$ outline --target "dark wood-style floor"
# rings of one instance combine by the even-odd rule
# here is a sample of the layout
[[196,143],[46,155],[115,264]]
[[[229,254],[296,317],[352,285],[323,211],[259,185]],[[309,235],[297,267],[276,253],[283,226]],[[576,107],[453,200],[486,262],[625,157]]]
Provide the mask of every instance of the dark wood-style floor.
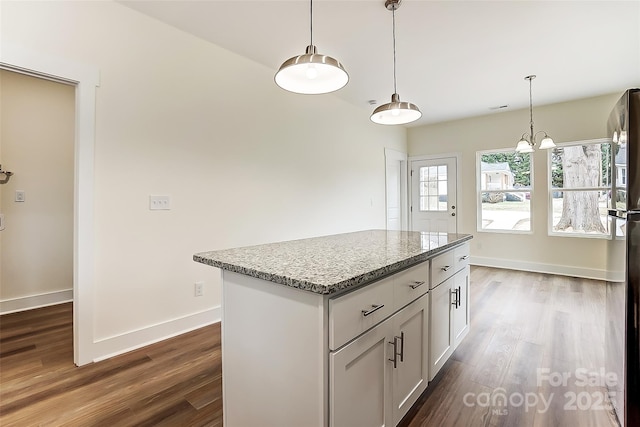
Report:
[[[604,366],[604,284],[596,281],[472,266],[471,281],[471,331],[421,399],[418,406],[403,421],[403,426],[616,426],[615,419],[600,398],[606,392],[595,374]],[[219,323],[111,359],[81,367],[74,367],[72,349],[71,303],[0,317],[0,426],[216,426],[222,423],[220,335]],[[552,382],[564,373],[570,376],[558,385]],[[584,376],[576,377],[576,369],[584,369]],[[588,385],[582,386],[583,378],[589,378]]]

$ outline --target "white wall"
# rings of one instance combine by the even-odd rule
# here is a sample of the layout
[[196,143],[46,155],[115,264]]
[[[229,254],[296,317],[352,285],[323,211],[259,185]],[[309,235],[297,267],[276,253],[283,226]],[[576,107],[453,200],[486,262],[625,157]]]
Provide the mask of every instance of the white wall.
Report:
[[[547,215],[547,152],[538,150],[534,154],[534,184],[532,221],[533,233],[529,235],[476,232],[476,151],[493,149],[514,148],[520,136],[529,128],[529,110],[525,109],[413,128],[408,131],[409,156],[457,152],[462,154],[461,180],[459,184],[458,203],[462,210],[459,232],[473,234],[475,238],[471,242],[471,255],[474,263],[527,270],[600,278],[604,277],[605,261],[605,240],[584,238],[548,236]],[[544,130],[553,137],[556,143],[602,138],[606,137],[606,123],[609,113],[624,89],[620,93],[534,108],[535,130]]]
[[[0,70],[0,145],[2,149],[0,163],[14,175],[4,184],[0,184],[0,213],[5,214],[5,229],[0,232],[0,245],[2,252],[0,260],[0,312],[4,313],[46,304],[50,301],[71,300],[73,281],[73,176],[74,116],[75,90],[72,86]],[[15,202],[15,193],[18,189],[25,192],[25,202]]]
[[[100,343],[96,358],[163,337],[159,326],[210,311],[213,322],[220,304],[220,286],[218,270],[192,262],[194,252],[385,226],[384,199],[384,147],[406,151],[406,130],[371,124],[368,110],[353,107],[331,95],[307,97],[284,92],[273,83],[274,71],[111,2],[1,2],[1,40],[33,50],[94,66],[100,70],[100,85],[96,92],[95,196],[95,239],[94,340]],[[149,194],[171,195],[171,211],[148,211]],[[193,282],[205,280],[205,297],[194,298]]]

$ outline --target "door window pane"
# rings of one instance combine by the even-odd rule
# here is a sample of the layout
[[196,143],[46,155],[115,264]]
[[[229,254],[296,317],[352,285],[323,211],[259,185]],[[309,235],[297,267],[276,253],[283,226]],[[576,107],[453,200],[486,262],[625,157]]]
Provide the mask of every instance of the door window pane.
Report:
[[447,177],[447,165],[440,165],[436,166],[428,166],[419,168],[420,184],[420,211],[447,211],[447,188],[448,184]]

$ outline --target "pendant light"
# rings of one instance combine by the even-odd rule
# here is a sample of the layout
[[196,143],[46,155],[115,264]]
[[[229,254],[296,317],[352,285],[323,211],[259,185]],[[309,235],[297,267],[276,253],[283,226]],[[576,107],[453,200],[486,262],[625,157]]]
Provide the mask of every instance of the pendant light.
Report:
[[310,0],[310,30],[311,36],[310,43],[306,48],[305,53],[288,59],[281,66],[275,76],[275,81],[277,85],[286,90],[291,92],[303,94],[321,94],[333,92],[339,90],[347,84],[349,77],[342,64],[337,60],[329,56],[318,54],[316,48],[313,44],[313,0]]
[[401,102],[399,94],[397,93],[396,80],[396,48],[395,25],[395,10],[399,8],[401,0],[385,0],[385,9],[392,11],[393,21],[393,66],[394,92],[391,97],[391,102],[380,106],[375,109],[370,117],[373,122],[380,124],[391,125],[404,124],[412,122],[420,118],[422,114],[417,106],[409,102]]
[[556,146],[551,137],[548,136],[546,132],[542,131],[534,132],[534,125],[532,111],[532,80],[536,78],[536,75],[529,75],[524,78],[529,81],[530,115],[530,133],[528,134],[525,132],[518,143],[515,151],[521,153],[530,153],[534,151],[534,147],[536,143],[536,138],[538,134],[543,133],[544,135],[540,143],[539,149],[550,149],[556,147]]

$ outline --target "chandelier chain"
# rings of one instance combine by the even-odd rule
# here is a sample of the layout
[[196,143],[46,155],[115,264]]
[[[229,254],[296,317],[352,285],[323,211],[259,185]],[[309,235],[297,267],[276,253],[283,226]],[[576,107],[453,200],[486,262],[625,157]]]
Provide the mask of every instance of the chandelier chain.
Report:
[[531,142],[534,143],[535,141],[533,140],[534,136],[534,126],[532,108],[532,78],[529,78],[530,94],[530,129],[531,135],[530,133]]

